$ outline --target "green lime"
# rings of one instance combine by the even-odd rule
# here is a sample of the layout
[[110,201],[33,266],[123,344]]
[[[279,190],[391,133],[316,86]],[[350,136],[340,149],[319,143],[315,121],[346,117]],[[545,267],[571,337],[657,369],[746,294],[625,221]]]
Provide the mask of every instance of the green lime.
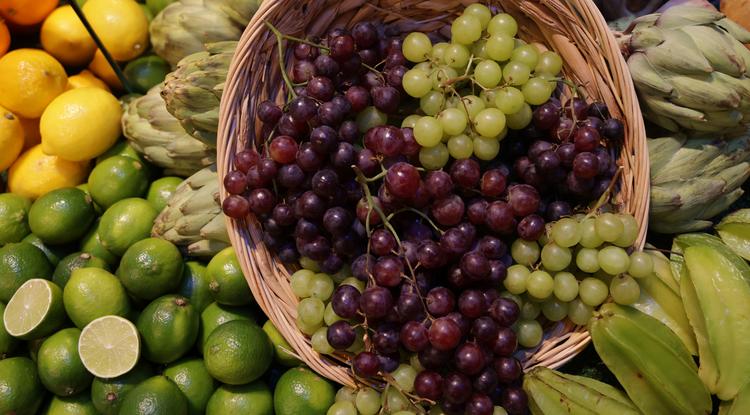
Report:
[[256,381],[245,385],[223,385],[218,388],[211,397],[206,408],[206,415],[219,415],[232,414],[255,415],[274,415],[273,401],[273,397],[271,392],[267,385],[261,381]]
[[285,366],[292,367],[302,364],[302,362],[298,358],[293,355],[294,351],[290,344],[285,340],[283,336],[273,324],[271,320],[267,320],[262,328],[266,333],[271,341],[274,348],[275,358],[277,362]]
[[12,193],[4,193],[0,195],[0,246],[13,242],[19,242],[31,232],[27,221],[29,210],[31,206],[31,200],[19,195]]
[[183,178],[170,176],[161,178],[151,183],[147,195],[147,199],[159,213],[167,206],[169,200],[175,192],[177,186],[183,182]]
[[29,356],[36,364],[38,352],[46,337],[41,337],[43,338],[33,339],[26,342],[26,347],[29,352]]
[[31,231],[47,244],[65,244],[79,239],[86,234],[96,215],[91,197],[85,192],[76,188],[62,188],[50,192],[37,199],[31,207],[28,217]]
[[138,330],[142,337],[143,351],[145,358],[152,362],[165,364],[175,361],[184,355],[194,345],[197,338],[199,325],[199,315],[187,298],[177,295],[166,295],[151,302],[141,313],[136,324]]
[[82,328],[97,318],[109,315],[128,316],[131,309],[130,303],[125,290],[119,279],[107,271],[99,268],[79,268],[73,272],[63,291],[63,298],[65,309],[69,317],[77,327]]
[[58,246],[46,244],[36,235],[32,233],[26,236],[22,241],[33,245],[43,252],[49,262],[53,268],[59,263],[60,259],[67,255],[72,251],[70,245],[60,245]]
[[158,213],[145,199],[137,198],[128,198],[117,202],[107,209],[101,218],[98,230],[98,234],[102,244],[106,249],[115,255],[122,256],[131,245],[150,236],[152,225]]
[[212,302],[212,297],[209,288],[208,276],[206,266],[196,261],[190,261],[185,263],[183,270],[183,274],[180,286],[177,293],[185,297],[189,298],[191,303],[198,313],[202,313],[205,308]]
[[298,414],[315,415],[325,415],[329,407],[334,403],[335,393],[334,387],[329,382],[306,367],[291,368],[279,378],[274,391],[274,407],[277,415],[294,415]]
[[54,396],[50,402],[49,405],[43,415],[98,415],[99,413],[96,409],[88,393],[82,393],[75,396],[65,397]]
[[25,242],[7,244],[0,249],[0,301],[7,303],[19,287],[28,280],[34,278],[47,278],[51,276],[52,272],[52,267],[43,252],[33,245]]
[[[5,328],[4,319],[0,318],[0,361],[1,360],[7,357],[16,350],[19,344],[19,340],[10,335]],[[1,301],[0,304],[0,317],[4,314],[5,306]]]
[[179,360],[170,365],[165,369],[163,374],[175,383],[185,396],[188,402],[188,413],[191,415],[197,415],[204,414],[206,409],[207,404],[217,386],[216,382],[208,372],[202,359],[195,358]]
[[67,256],[60,261],[55,269],[51,280],[64,289],[73,271],[80,268],[100,268],[105,270],[109,270],[109,267],[107,263],[101,259],[94,256],[89,253],[81,252],[77,252]]
[[107,249],[102,243],[98,232],[100,225],[100,220],[97,220],[95,224],[83,238],[80,245],[80,251],[91,254],[95,257],[100,258],[106,262],[111,266],[115,265],[119,262],[119,258]]
[[182,256],[176,246],[167,241],[155,238],[148,238],[135,243],[126,251],[121,260],[120,265],[116,273],[129,293],[136,298],[142,300],[151,300],[167,293],[174,292],[179,286],[182,278],[183,266]]
[[177,0],[146,0],[146,4],[155,16],[162,10],[170,4]]
[[198,342],[199,350],[203,352],[203,346],[210,335],[217,327],[230,321],[239,320],[245,320],[255,324],[256,319],[254,311],[247,307],[238,307],[223,305],[215,302],[208,305],[201,314],[200,332]]
[[116,156],[123,156],[131,158],[139,161],[145,164],[145,160],[135,148],[131,146],[129,142],[125,140],[119,140],[111,147],[107,151],[96,158],[96,165],[107,159]]
[[[88,183],[83,183],[74,187],[76,188],[83,191],[84,192],[91,198],[90,192],[89,190]],[[92,202],[97,217],[101,215],[103,213],[103,209],[95,202]],[[93,201],[93,197],[92,200]]]
[[213,377],[224,383],[238,385],[252,382],[264,374],[272,362],[274,352],[270,341],[264,331],[254,323],[246,320],[234,320],[215,328],[204,345],[204,356],[206,367]]
[[126,415],[186,415],[188,411],[187,399],[177,386],[165,376],[154,376],[140,383],[124,397],[119,414]]
[[97,377],[110,379],[126,374],[136,366],[140,357],[140,339],[135,325],[124,318],[112,315],[108,315],[94,320],[83,328],[79,341],[78,351],[82,362],[88,371]]
[[228,305],[247,305],[253,303],[253,298],[250,289],[242,271],[233,247],[229,246],[215,255],[208,264],[207,269],[210,283],[209,287],[216,302]]
[[139,364],[125,374],[111,379],[95,378],[92,383],[91,390],[91,398],[96,409],[103,415],[118,415],[120,407],[125,396],[140,383],[154,375],[153,371],[147,364]]
[[129,157],[117,155],[106,159],[96,165],[90,174],[88,181],[90,193],[96,203],[106,209],[122,199],[143,196],[148,188],[148,172],[142,162]]
[[144,94],[156,85],[163,82],[167,74],[172,71],[168,62],[156,55],[149,55],[140,57],[128,63],[124,69],[124,73],[130,84],[135,90]]
[[93,377],[83,365],[78,353],[78,344],[81,331],[76,328],[68,328],[59,331],[46,339],[42,344],[37,355],[37,366],[40,379],[43,385],[50,391],[59,396],[73,396],[87,389],[91,385]]
[[15,357],[2,360],[0,360],[0,414],[7,415],[34,415],[41,404],[44,397],[44,390],[39,380],[37,373],[36,365],[31,359],[23,357]]
[[7,304],[3,314],[3,319],[5,328],[9,334],[15,337],[26,340],[44,337],[54,332],[64,323],[66,318],[63,303],[63,291],[55,284],[45,279],[30,279],[19,288]]

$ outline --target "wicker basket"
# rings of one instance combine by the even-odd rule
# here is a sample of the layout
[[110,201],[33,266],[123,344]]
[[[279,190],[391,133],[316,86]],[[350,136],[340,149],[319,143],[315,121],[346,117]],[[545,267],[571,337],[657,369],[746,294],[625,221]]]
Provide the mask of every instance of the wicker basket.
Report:
[[[254,109],[266,98],[283,102],[284,96],[276,39],[264,23],[268,21],[285,34],[300,37],[324,35],[330,27],[351,26],[361,20],[380,19],[406,32],[438,30],[445,26],[473,0],[278,0],[265,1],[243,34],[230,69],[221,104],[218,138],[218,168],[221,178],[231,169],[234,155],[260,134],[260,123],[256,124]],[[640,233],[637,244],[642,247],[645,238],[649,196],[649,165],[644,125],[630,75],[618,47],[603,18],[591,0],[493,0],[484,2],[514,16],[519,21],[519,37],[529,42],[538,42],[554,50],[564,58],[566,77],[575,81],[587,97],[605,102],[614,116],[626,123],[626,136],[620,163],[622,167],[616,200],[619,210],[633,214],[640,223]],[[319,374],[344,385],[355,386],[356,382],[343,358],[321,356],[312,349],[310,342],[295,326],[297,300],[290,288],[288,271],[263,244],[260,226],[253,216],[243,221],[228,221],[229,234],[256,301],[292,346],[297,355]],[[543,343],[536,350],[524,352],[523,360],[525,369],[540,365],[559,367],[580,352],[591,340],[584,328],[560,323],[547,329]],[[286,62],[291,62],[291,53],[287,53]],[[221,199],[227,196],[222,186]]]

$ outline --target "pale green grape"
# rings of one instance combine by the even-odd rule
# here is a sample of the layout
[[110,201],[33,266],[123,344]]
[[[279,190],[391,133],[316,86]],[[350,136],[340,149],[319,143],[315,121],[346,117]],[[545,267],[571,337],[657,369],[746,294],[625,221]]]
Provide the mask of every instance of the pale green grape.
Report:
[[417,372],[412,366],[405,364],[400,364],[395,371],[392,372],[391,375],[394,379],[396,385],[404,392],[409,393],[413,391],[414,387],[414,382]]
[[527,45],[528,43],[522,39],[516,37],[515,39],[514,37],[514,49]]
[[308,257],[301,257],[299,261],[301,267],[305,269],[310,270],[314,272],[320,272],[320,268],[318,262]]
[[525,101],[522,107],[518,112],[506,116],[506,121],[508,128],[516,130],[520,130],[526,128],[531,122],[533,113],[531,108]]
[[507,411],[504,408],[500,406],[494,406],[492,415],[508,415]]
[[474,95],[468,95],[461,98],[461,99],[457,104],[456,108],[463,111],[467,114],[468,118],[473,120],[481,111],[485,109],[485,105],[484,101],[480,98]]
[[357,409],[361,415],[375,415],[381,410],[381,397],[379,392],[369,387],[364,387],[358,391],[356,395],[355,402]]
[[523,93],[518,89],[514,87],[504,87],[498,91],[495,100],[495,106],[503,112],[504,114],[509,115],[518,113],[523,107],[525,100]]
[[387,387],[383,395],[382,402],[382,406],[388,408],[391,414],[400,411],[404,411],[410,409],[412,405],[408,398],[395,388],[393,387]]
[[435,90],[441,90],[444,88],[443,84],[448,81],[459,76],[455,69],[448,66],[441,66],[432,71],[431,77],[432,83],[432,88]]
[[504,80],[511,85],[516,86],[525,84],[529,80],[531,71],[528,65],[518,61],[511,61],[506,64],[502,71]]
[[433,116],[440,112],[445,102],[445,97],[443,93],[434,90],[429,92],[420,98],[420,108],[426,115]]
[[424,147],[420,149],[419,158],[420,162],[425,169],[430,170],[437,170],[442,168],[447,164],[449,157],[449,152],[444,143],[439,143],[433,147]]
[[548,74],[554,76],[560,73],[562,69],[563,63],[562,58],[556,53],[552,51],[545,51],[540,54],[539,58],[534,70],[538,74]]
[[422,371],[426,369],[424,368],[419,360],[419,356],[416,352],[410,356],[409,363],[417,372],[421,372]]
[[296,321],[297,328],[303,333],[306,335],[311,336],[320,328],[321,328],[322,324],[315,324],[311,325],[305,324],[302,320],[298,318]]
[[444,56],[445,50],[450,45],[446,42],[440,42],[434,45],[433,45],[431,53],[431,58],[438,63],[445,63]]
[[561,301],[566,302],[572,301],[574,299],[578,296],[579,286],[578,281],[572,273],[566,272],[560,272],[554,275],[554,291],[555,297]]
[[419,32],[412,32],[405,37],[402,46],[402,52],[405,58],[410,61],[416,63],[425,61],[430,55],[432,47],[432,43],[426,34]]
[[558,82],[558,77],[544,73],[539,74],[535,74],[535,78],[538,79],[543,80],[546,87],[549,91],[550,95],[556,90]]
[[454,20],[451,26],[451,38],[452,42],[465,45],[469,45],[476,41],[481,37],[482,31],[482,25],[480,20],[476,16],[464,14]]
[[581,248],[578,252],[576,259],[576,264],[579,269],[584,272],[589,273],[593,273],[599,270],[600,268],[598,260],[598,251],[593,248]]
[[456,136],[452,137],[448,140],[447,146],[449,153],[453,158],[458,160],[470,158],[474,151],[472,139],[462,133],[461,135]]
[[520,62],[526,65],[530,70],[536,67],[539,59],[539,52],[537,48],[533,45],[527,45],[529,44],[515,48],[511,56],[511,61],[515,61]]
[[540,78],[537,77],[529,79],[527,83],[523,85],[522,90],[525,100],[525,101],[531,105],[541,105],[548,101],[551,97],[552,91],[549,87],[548,82]]
[[576,298],[568,304],[568,317],[570,321],[577,325],[583,326],[587,325],[593,313],[593,307],[587,305],[583,303],[580,299]]
[[326,305],[324,313],[324,322],[326,326],[329,326],[338,321],[343,320],[343,318],[342,318],[336,314],[334,310],[333,311],[332,303],[328,302]]
[[346,349],[347,352],[354,353],[358,353],[364,350],[365,345],[363,335],[364,337],[364,331],[360,326],[355,329],[355,339],[354,343],[350,347]]
[[346,264],[343,265],[341,269],[334,274],[331,275],[331,277],[336,284],[339,284],[347,278],[351,276],[352,274],[350,267]]
[[324,354],[331,354],[334,352],[334,348],[328,343],[327,338],[327,327],[319,327],[311,337],[311,343],[314,350],[319,353]]
[[402,121],[401,128],[414,128],[414,125],[415,127],[417,121],[421,118],[421,115],[415,114],[413,114],[408,116]]
[[344,401],[353,403],[355,401],[357,390],[347,387],[341,387],[337,392],[335,396],[335,401],[340,402]]
[[654,264],[652,256],[642,251],[635,251],[630,256],[630,264],[627,272],[634,278],[645,278],[651,275],[654,270]]
[[536,241],[526,241],[522,239],[516,239],[511,246],[511,254],[516,263],[524,265],[531,266],[538,261],[540,254],[540,248]]
[[623,248],[612,246],[607,246],[599,251],[598,256],[599,264],[602,270],[607,273],[614,276],[628,271],[630,264],[630,259],[627,253]]
[[551,238],[559,245],[565,247],[572,247],[579,243],[582,234],[579,223],[575,219],[569,218],[561,218],[552,225],[551,234]]
[[514,37],[517,33],[518,29],[518,25],[515,19],[510,15],[505,13],[501,13],[492,17],[488,24],[487,29],[488,33],[492,34],[501,33],[511,37]]
[[487,54],[486,43],[487,43],[485,39],[481,39],[473,44],[471,51],[472,55],[476,58],[483,59],[488,59],[489,55]]
[[312,294],[311,290],[312,286],[311,282],[315,274],[316,273],[312,271],[307,269],[301,269],[292,274],[290,278],[290,283],[292,291],[298,298],[306,298],[311,296]]
[[485,88],[493,88],[499,84],[502,79],[502,70],[499,64],[492,60],[484,60],[479,62],[474,69],[474,80],[480,85]]
[[476,17],[480,22],[482,30],[488,29],[487,28],[490,20],[492,16],[490,9],[486,6],[480,3],[474,3],[465,8],[463,15],[470,15]]
[[633,216],[628,214],[619,214],[615,215],[620,219],[623,224],[623,230],[620,235],[613,243],[618,246],[625,248],[632,246],[635,242],[637,238],[639,230],[637,222]]
[[505,288],[509,293],[517,295],[523,294],[526,291],[528,278],[530,274],[530,271],[525,265],[516,264],[507,268],[507,274],[503,284]]
[[465,131],[468,123],[468,120],[465,112],[457,108],[447,108],[440,112],[437,118],[439,120],[445,134],[452,136],[460,135]]
[[525,301],[520,308],[519,318],[526,320],[533,320],[537,318],[541,312],[541,309],[539,304],[535,302],[531,301]]
[[420,98],[432,90],[433,83],[428,73],[418,69],[409,69],[404,75],[402,79],[402,85],[407,94],[415,98]]
[[509,59],[514,49],[514,42],[513,37],[500,33],[489,36],[485,46],[485,51],[490,58],[496,61],[503,62]]
[[365,288],[365,282],[360,280],[355,277],[350,277],[345,279],[345,280],[341,282],[341,285],[350,285],[354,287],[361,293]]
[[516,327],[516,331],[519,345],[526,348],[531,348],[535,347],[541,343],[543,336],[543,330],[539,322],[535,320],[519,320]]
[[340,402],[335,402],[327,411],[326,415],[357,415],[357,411],[355,406],[353,402],[345,401]]
[[489,138],[497,137],[505,127],[506,123],[506,117],[503,112],[496,108],[486,108],[473,117],[473,122],[475,129],[481,136]]
[[307,326],[319,325],[323,323],[324,317],[325,306],[323,302],[316,298],[305,298],[300,301],[297,308],[298,318],[301,322]]
[[542,264],[546,270],[555,272],[563,270],[569,266],[573,257],[570,249],[566,247],[562,247],[553,242],[544,245],[541,251],[541,258]]
[[549,320],[555,322],[563,320],[567,316],[568,310],[568,304],[554,299],[550,299],[542,304],[541,310],[544,316]]
[[430,415],[447,415],[441,406],[436,404],[437,405],[432,405],[428,413]]
[[332,279],[328,274],[322,273],[317,273],[312,277],[311,282],[311,296],[320,300],[325,301],[329,299],[334,289],[334,283]]
[[607,284],[597,278],[589,277],[582,280],[579,287],[579,297],[583,303],[592,307],[598,306],[604,302],[609,294]]
[[603,270],[600,270],[593,274],[593,277],[598,279],[602,281],[606,284],[609,285],[613,277],[613,276],[607,273]]
[[498,155],[500,148],[500,144],[498,139],[493,138],[489,138],[478,136],[473,139],[473,148],[474,154],[478,159],[486,161],[492,160]]
[[530,274],[527,281],[527,290],[528,294],[537,299],[543,300],[546,299],[552,295],[554,290],[554,281],[552,277],[547,271],[537,270]]
[[464,69],[468,66],[471,54],[468,48],[464,45],[455,43],[451,43],[444,52],[443,59],[448,66],[459,69]]
[[363,133],[374,127],[386,124],[387,120],[387,115],[379,110],[373,106],[369,106],[357,115],[356,119],[356,123],[358,127],[359,131]]
[[581,236],[580,245],[587,248],[597,248],[605,242],[599,236],[596,230],[596,218],[587,218],[580,222]]
[[623,232],[625,226],[618,216],[612,213],[603,213],[596,218],[596,232],[601,239],[606,242],[612,242],[618,239]]
[[487,89],[489,90],[484,90],[480,93],[479,97],[485,102],[485,107],[496,107],[495,102],[500,89]]
[[416,123],[413,131],[415,139],[422,147],[433,147],[440,143],[443,136],[443,131],[441,123],[434,117],[428,116],[423,116]]
[[421,62],[415,65],[414,65],[413,69],[417,69],[423,71],[428,74],[431,74],[435,68],[435,65],[430,61],[424,61],[426,62]]
[[613,278],[610,284],[610,292],[614,301],[619,304],[624,305],[629,305],[635,303],[640,298],[640,286],[636,280],[630,276],[626,275],[621,275]]

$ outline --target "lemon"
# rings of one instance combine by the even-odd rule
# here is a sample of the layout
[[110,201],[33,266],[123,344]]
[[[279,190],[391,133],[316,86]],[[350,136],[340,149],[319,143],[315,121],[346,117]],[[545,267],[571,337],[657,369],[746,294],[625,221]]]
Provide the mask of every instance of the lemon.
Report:
[[261,381],[257,381],[244,385],[235,386],[229,385],[223,385],[217,389],[215,393],[211,396],[206,409],[206,415],[242,414],[247,415],[274,415],[273,398],[270,390],[266,384]]
[[97,318],[108,315],[127,316],[131,312],[130,303],[124,288],[118,278],[105,270],[97,268],[80,268],[73,272],[63,290],[63,301],[66,312],[73,323],[80,328],[85,326]]
[[43,415],[99,415],[88,393],[82,393],[75,396],[67,397],[54,396],[50,402],[49,405]]
[[25,133],[21,122],[18,117],[8,110],[0,106],[0,147],[2,150],[0,153],[0,172],[10,167],[20,154],[24,145],[24,139]]
[[85,368],[96,377],[109,379],[124,375],[133,369],[136,365],[140,356],[140,341],[136,327],[129,321],[119,316],[107,315],[92,321],[82,330],[78,345],[78,353]]
[[65,322],[65,313],[62,298],[62,291],[55,283],[42,279],[31,279],[23,284],[9,301],[3,314],[3,321],[7,331],[12,336],[26,340],[39,338],[49,335],[59,328]]
[[31,415],[36,414],[37,410],[41,404],[44,397],[44,390],[39,380],[37,373],[36,366],[31,359],[24,357],[16,357],[0,360],[0,414]]
[[93,380],[93,376],[84,368],[78,353],[78,344],[81,331],[76,328],[68,328],[59,331],[46,339],[42,344],[37,354],[37,368],[41,382],[50,391],[59,396],[73,396],[89,388]]
[[264,331],[254,323],[246,320],[233,320],[214,329],[204,345],[204,360],[209,373],[216,379],[224,383],[232,385],[239,385],[251,382],[261,377],[270,366],[272,362],[274,353],[270,340]]
[[28,213],[32,203],[29,199],[19,195],[11,193],[0,194],[0,245],[15,242],[19,242],[31,232],[28,223]]
[[115,143],[121,134],[121,120],[122,110],[118,100],[110,93],[99,88],[88,87],[73,89],[65,92],[52,101],[42,115],[40,122],[40,128],[42,139],[42,148],[46,154],[58,156],[69,161],[84,161],[92,159],[103,153]]
[[41,143],[41,135],[39,129],[39,124],[40,118],[30,118],[18,117],[22,127],[24,131],[24,141],[23,152]]
[[84,181],[88,172],[88,163],[74,162],[68,161],[56,156],[45,155],[40,144],[21,154],[11,167],[8,173],[8,185],[9,191],[31,199],[35,199],[44,194],[56,189],[76,186]]
[[6,54],[0,60],[0,105],[23,117],[34,118],[41,116],[48,104],[65,90],[67,83],[67,76],[62,65],[45,51],[33,49],[17,49]]
[[45,20],[41,27],[40,38],[43,49],[49,53],[64,65],[73,66],[80,66],[90,62],[97,48],[95,43],[70,5],[65,5],[54,10]]
[[334,403],[335,391],[331,383],[303,366],[289,370],[282,375],[276,385],[274,392],[274,403],[275,413],[279,415],[294,415],[298,414],[315,415],[325,415],[329,407]]
[[140,55],[148,48],[149,36],[149,23],[146,15],[137,2],[133,0],[87,0],[82,9],[94,30],[99,36],[106,48],[116,61],[129,61]]
[[100,49],[97,49],[92,60],[87,68],[99,78],[105,82],[110,88],[117,90],[122,90],[123,86],[119,78],[106,59]]
[[82,70],[81,72],[68,78],[67,90],[79,88],[94,87],[102,89],[110,93],[110,87],[101,79],[88,70]]
[[188,358],[176,362],[166,367],[164,371],[164,375],[174,382],[186,397],[188,405],[188,415],[200,415],[205,413],[207,404],[217,386],[216,381],[211,377],[206,368],[203,360],[196,358]]
[[123,375],[111,379],[95,378],[91,387],[91,397],[94,405],[99,412],[104,415],[118,415],[120,407],[125,396],[140,383],[154,375],[153,370],[146,364],[139,364]]
[[194,345],[198,335],[199,321],[199,315],[187,298],[177,295],[166,295],[151,302],[142,312],[137,321],[136,326],[142,338],[144,357],[151,362],[165,364],[170,363],[180,358]]

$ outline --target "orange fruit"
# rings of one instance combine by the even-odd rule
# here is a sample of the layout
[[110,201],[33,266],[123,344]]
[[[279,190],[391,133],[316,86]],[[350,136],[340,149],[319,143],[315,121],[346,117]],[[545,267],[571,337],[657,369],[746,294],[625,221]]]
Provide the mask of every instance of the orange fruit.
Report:
[[0,18],[0,57],[4,55],[8,51],[10,44],[10,34],[9,30],[7,26],[2,18]]
[[23,26],[35,25],[42,22],[58,5],[59,0],[0,0],[0,14],[4,19],[13,24]]
[[93,59],[89,65],[88,69],[95,74],[98,78],[102,80],[114,90],[122,90],[123,87],[118,77],[104,56],[101,50],[97,49]]

